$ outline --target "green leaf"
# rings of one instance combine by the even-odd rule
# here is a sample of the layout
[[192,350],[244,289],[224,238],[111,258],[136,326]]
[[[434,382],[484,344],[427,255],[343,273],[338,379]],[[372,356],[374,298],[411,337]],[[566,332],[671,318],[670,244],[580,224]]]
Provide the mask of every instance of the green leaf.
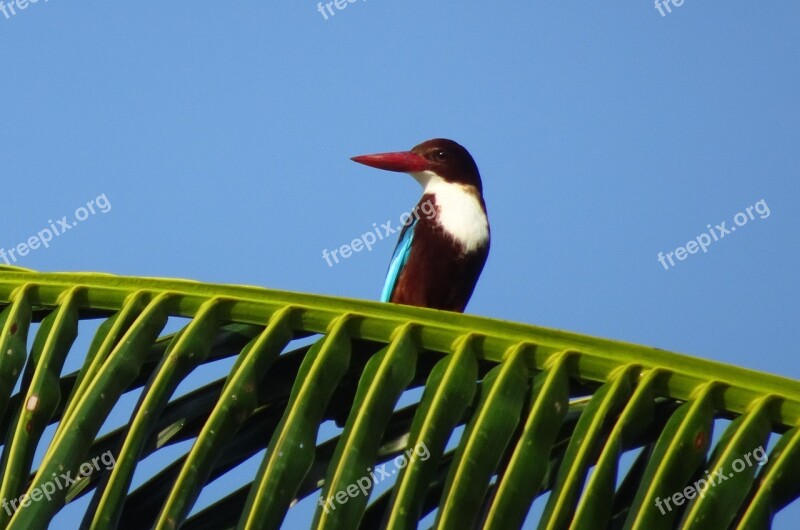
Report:
[[413,378],[417,353],[411,337],[413,324],[407,324],[398,330],[390,345],[383,349],[368,362],[360,380],[353,407],[331,463],[316,513],[314,524],[316,528],[351,528],[357,526],[366,506],[369,494],[376,480],[382,479],[383,475],[376,475],[370,464],[375,458],[383,432],[400,395]]
[[[797,381],[647,347],[533,326],[415,307],[245,287],[85,273],[41,273],[0,265],[0,407],[4,443],[0,460],[0,528],[45,529],[64,504],[91,493],[81,528],[277,529],[301,499],[318,500],[313,528],[413,529],[434,511],[440,528],[517,528],[532,522],[542,528],[768,528],[775,514],[800,497],[800,385]],[[175,395],[196,369],[233,357],[222,372],[191,383],[193,390]],[[253,482],[231,490],[215,480],[233,470]],[[128,421],[110,413],[122,398],[139,398]],[[732,420],[719,441],[711,446],[715,417]],[[171,317],[188,320],[178,333],[159,336]],[[66,355],[83,360],[79,371],[63,374]],[[549,496],[543,514],[528,512],[539,495]],[[760,453],[772,433],[782,436],[770,455]],[[200,492],[211,494],[211,504],[193,509]],[[99,323],[93,340],[83,337],[89,320]],[[245,468],[242,464],[263,451],[260,465]],[[132,478],[143,471],[146,479],[131,492]],[[37,450],[45,452],[39,467],[31,470]],[[157,455],[166,446],[176,453],[168,460]],[[702,488],[719,471],[728,477]],[[345,425],[338,436],[323,425]],[[114,457],[107,468],[96,464],[101,457]],[[631,465],[623,465],[631,451],[639,451]],[[48,426],[56,430],[51,440],[43,436]],[[703,492],[691,499],[689,486]],[[379,481],[381,494],[370,498]],[[29,334],[36,334],[28,353]]]
[[660,436],[651,456],[639,490],[631,508],[625,525],[626,529],[644,530],[672,528],[680,506],[685,502],[674,496],[681,493],[689,483],[691,477],[705,461],[705,456],[711,439],[713,426],[713,399],[718,386],[712,382],[698,389],[696,398],[680,407],[671,417]]
[[390,529],[411,529],[417,527],[428,486],[436,473],[449,438],[458,424],[476,392],[478,369],[472,337],[468,335],[459,341],[454,351],[435,365],[427,381],[423,395],[412,425],[406,448],[411,450],[419,457],[409,459],[408,465],[400,470],[390,503],[392,507],[387,514],[386,527]]
[[313,462],[315,445],[319,427],[333,394],[350,365],[351,344],[347,332],[348,316],[343,316],[333,324],[330,334],[315,343],[306,356],[301,366],[285,413],[271,440],[266,456],[257,474],[255,483],[249,494],[238,528],[255,529],[279,527],[291,502]]

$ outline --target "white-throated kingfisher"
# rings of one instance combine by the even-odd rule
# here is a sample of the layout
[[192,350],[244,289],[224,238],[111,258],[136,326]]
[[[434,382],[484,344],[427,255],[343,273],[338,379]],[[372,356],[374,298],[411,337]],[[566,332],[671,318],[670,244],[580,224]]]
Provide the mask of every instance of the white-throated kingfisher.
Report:
[[[423,186],[423,194],[414,212],[403,227],[391,260],[381,297],[381,301],[460,312],[464,311],[486,261],[490,245],[490,231],[478,168],[469,152],[456,142],[446,139],[433,139],[420,144],[408,151],[376,154],[353,157],[356,162],[380,169],[408,173]],[[418,210],[425,204],[433,206],[432,215],[421,217]]]

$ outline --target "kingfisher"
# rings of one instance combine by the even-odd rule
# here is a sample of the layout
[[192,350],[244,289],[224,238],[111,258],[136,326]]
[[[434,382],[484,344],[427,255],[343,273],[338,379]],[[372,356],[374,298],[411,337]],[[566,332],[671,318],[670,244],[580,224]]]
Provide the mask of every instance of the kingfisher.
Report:
[[381,301],[459,312],[463,312],[471,296],[488,256],[490,244],[490,230],[479,171],[473,158],[465,148],[452,140],[439,138],[426,141],[414,147],[410,151],[373,154],[353,157],[353,161],[379,169],[410,174],[423,188],[422,197],[403,227],[391,259],[381,296]]

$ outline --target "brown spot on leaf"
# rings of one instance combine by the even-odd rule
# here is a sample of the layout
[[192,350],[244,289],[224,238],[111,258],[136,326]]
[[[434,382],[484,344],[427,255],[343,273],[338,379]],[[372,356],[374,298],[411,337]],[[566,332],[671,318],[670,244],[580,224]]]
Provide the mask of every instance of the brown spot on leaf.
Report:
[[699,451],[704,448],[707,442],[707,436],[705,431],[699,431],[696,436],[694,442],[695,449]]

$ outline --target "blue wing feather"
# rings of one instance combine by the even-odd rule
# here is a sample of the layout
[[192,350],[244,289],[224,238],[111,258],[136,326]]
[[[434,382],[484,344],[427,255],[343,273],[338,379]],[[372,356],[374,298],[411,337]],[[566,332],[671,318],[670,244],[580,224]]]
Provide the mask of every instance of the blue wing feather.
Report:
[[398,279],[407,261],[410,254],[414,231],[417,219],[412,219],[410,223],[404,226],[392,256],[385,281],[381,296],[381,302],[387,302],[390,300]]

